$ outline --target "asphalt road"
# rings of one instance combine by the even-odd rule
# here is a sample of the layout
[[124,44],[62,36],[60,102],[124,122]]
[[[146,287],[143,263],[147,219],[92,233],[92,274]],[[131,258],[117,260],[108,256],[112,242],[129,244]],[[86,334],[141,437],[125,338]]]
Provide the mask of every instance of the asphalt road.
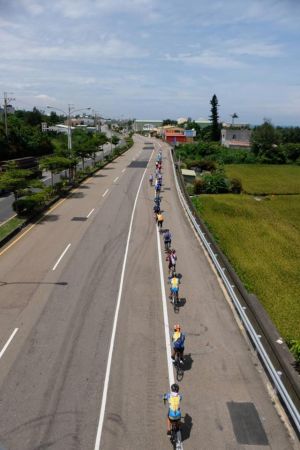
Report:
[[120,449],[131,450],[172,448],[166,434],[166,412],[160,396],[168,390],[172,369],[167,358],[165,332],[170,332],[166,325],[180,322],[187,335],[185,373],[180,385],[183,396],[183,448],[192,450],[237,449],[257,450],[262,449],[284,450],[299,448],[297,442],[292,440],[269,395],[266,380],[259,363],[238,325],[216,277],[188,223],[177,199],[167,150],[164,146],[162,206],[166,225],[171,230],[178,257],[177,269],[182,275],[180,294],[182,305],[178,314],[174,313],[169,303],[163,311],[163,291],[168,289],[166,263],[161,251],[164,272],[160,272],[158,235],[152,212],[154,191],[148,184],[148,178],[159,144],[155,141],[156,152],[143,149],[144,138],[137,136],[133,148],[88,180],[67,199],[54,206],[41,222],[26,229],[25,234],[0,251],[0,450],[73,449]]

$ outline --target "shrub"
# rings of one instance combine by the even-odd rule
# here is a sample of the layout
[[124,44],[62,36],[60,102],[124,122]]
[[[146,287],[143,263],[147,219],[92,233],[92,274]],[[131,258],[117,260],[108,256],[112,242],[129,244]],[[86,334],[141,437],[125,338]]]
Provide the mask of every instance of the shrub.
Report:
[[194,181],[194,194],[197,195],[201,194],[201,193],[205,192],[205,182],[203,178],[199,178]]
[[221,193],[225,193],[229,191],[229,182],[224,175],[223,171],[222,170],[218,170],[214,173],[209,175],[205,175],[203,176],[204,184],[204,192],[207,193],[212,194]]
[[242,183],[240,179],[236,178],[233,178],[229,180],[230,184],[230,192],[237,194],[240,194],[242,191]]
[[300,341],[296,340],[290,340],[289,342],[288,340],[288,345],[296,360],[299,365],[300,363]]
[[14,211],[19,215],[21,216],[25,216],[29,217],[41,211],[45,206],[45,196],[43,192],[39,192],[32,195],[20,198],[20,199],[14,201],[13,206]]

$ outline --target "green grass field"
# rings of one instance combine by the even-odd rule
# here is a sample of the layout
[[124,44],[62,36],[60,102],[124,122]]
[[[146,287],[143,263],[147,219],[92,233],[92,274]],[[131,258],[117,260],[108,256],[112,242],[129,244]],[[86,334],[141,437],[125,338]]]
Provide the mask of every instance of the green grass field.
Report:
[[[290,338],[300,340],[300,303],[299,299],[300,285],[299,269],[300,253],[300,195],[289,196],[279,195],[262,198],[258,202],[253,196],[226,194],[224,195],[202,195],[192,199],[195,206],[206,223],[249,291],[256,294],[268,312],[280,333],[285,339]],[[263,179],[258,174],[258,183],[263,183]]]
[[243,189],[246,193],[257,194],[300,194],[300,166],[292,165],[270,165],[248,164],[233,164],[231,165],[225,165],[225,169],[226,175],[230,178],[241,178]]

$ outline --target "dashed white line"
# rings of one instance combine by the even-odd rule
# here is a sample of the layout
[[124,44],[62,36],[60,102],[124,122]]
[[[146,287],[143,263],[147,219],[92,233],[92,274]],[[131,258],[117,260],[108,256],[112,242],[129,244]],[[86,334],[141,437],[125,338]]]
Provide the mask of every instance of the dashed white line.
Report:
[[125,167],[122,171],[122,173],[124,173],[126,169]]
[[105,196],[109,191],[109,189],[105,189],[107,190],[102,194],[102,197],[106,197]]
[[70,247],[71,245],[71,243],[69,243],[59,258],[53,267],[52,271],[53,270],[54,271],[60,262],[61,260],[64,256]]
[[87,216],[87,218],[89,218],[95,209],[94,207],[89,213]]
[[115,178],[113,182],[115,183],[119,178],[119,176]]
[[[106,370],[100,412],[96,438],[94,450],[99,450],[100,448],[101,438],[104,420],[109,381],[112,359],[117,324],[120,306],[123,287],[124,278],[128,252],[132,229],[134,215],[135,211],[140,190],[148,167],[144,171],[138,188],[133,207],[127,239],[125,252],[122,269],[120,282],[117,301],[114,318],[111,338],[109,350]],[[151,160],[153,153],[152,151],[149,161]]]
[[0,359],[1,359],[9,345],[10,345],[11,342],[18,330],[18,328],[15,328],[11,335],[4,346],[0,353]]

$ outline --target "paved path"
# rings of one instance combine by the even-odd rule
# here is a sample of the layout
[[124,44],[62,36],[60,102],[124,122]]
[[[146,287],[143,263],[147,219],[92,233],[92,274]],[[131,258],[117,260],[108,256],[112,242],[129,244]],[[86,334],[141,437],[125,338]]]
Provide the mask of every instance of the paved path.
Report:
[[[88,180],[67,199],[60,202],[38,224],[25,230],[26,234],[0,252],[0,450],[70,449],[97,450],[96,437],[101,435],[100,448],[134,450],[172,448],[164,431],[166,412],[160,397],[169,387],[170,376],[167,355],[158,251],[158,235],[152,212],[154,193],[147,180],[155,162],[151,150],[143,149],[144,138],[137,136],[133,148]],[[178,270],[182,275],[181,296],[183,305],[176,316],[169,303],[167,308],[169,324],[180,322],[187,335],[185,376],[180,384],[183,395],[183,449],[197,450],[232,449],[268,449],[285,450],[299,447],[289,437],[270,399],[261,367],[241,332],[214,273],[209,264],[181,209],[176,195],[168,153],[165,146],[162,201],[166,226],[171,229],[178,255]],[[111,361],[109,354],[117,301],[120,305]],[[243,414],[252,419],[252,423],[243,428]],[[99,418],[101,406],[105,406],[103,423]],[[167,277],[165,260],[163,262],[163,281]],[[160,143],[155,141],[156,152]],[[120,279],[124,283],[120,292]],[[145,170],[150,157],[149,169]]]

